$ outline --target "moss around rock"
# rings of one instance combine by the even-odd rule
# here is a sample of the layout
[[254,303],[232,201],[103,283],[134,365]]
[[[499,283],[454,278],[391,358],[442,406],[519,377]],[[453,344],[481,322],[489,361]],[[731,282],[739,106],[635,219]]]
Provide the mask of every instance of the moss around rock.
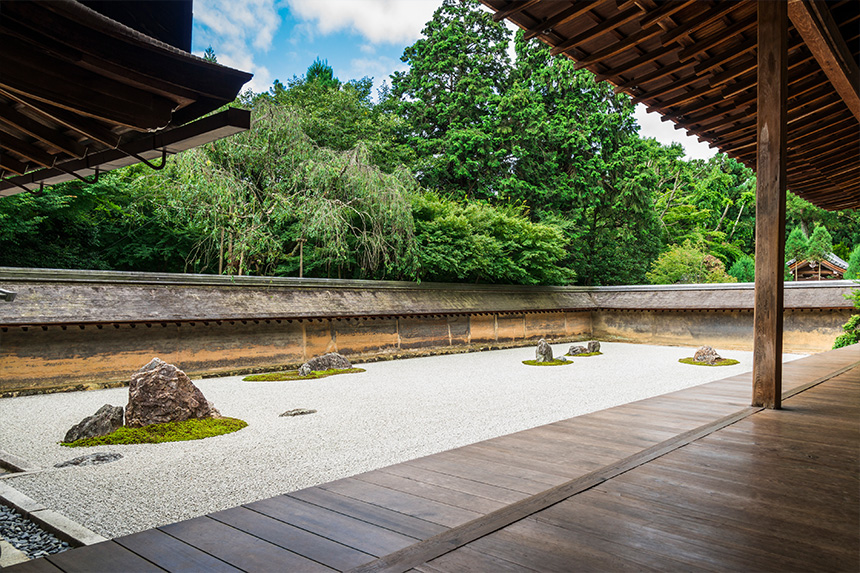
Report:
[[566,354],[563,356],[574,356],[578,358],[581,357],[589,357],[594,356],[601,355],[604,353],[597,351],[599,352],[585,353],[574,355]]
[[573,361],[570,361],[562,359],[557,359],[550,361],[546,361],[540,362],[536,360],[525,360],[521,362],[524,364],[534,366],[553,366],[566,365],[573,364]]
[[739,362],[738,360],[730,359],[722,359],[713,364],[705,362],[697,362],[691,357],[687,358],[678,359],[680,363],[702,366],[728,366],[738,364]]
[[138,428],[131,428],[124,426],[105,436],[81,439],[74,442],[60,444],[69,447],[85,447],[101,445],[156,443],[182,441],[202,439],[238,431],[248,425],[245,421],[233,418],[220,418],[190,419],[184,421],[155,424]]
[[242,380],[254,382],[261,381],[286,381],[301,380],[316,379],[339,374],[356,373],[364,372],[367,370],[360,368],[350,368],[348,369],[333,369],[321,371],[312,371],[308,376],[301,376],[297,370],[260,374],[247,376]]

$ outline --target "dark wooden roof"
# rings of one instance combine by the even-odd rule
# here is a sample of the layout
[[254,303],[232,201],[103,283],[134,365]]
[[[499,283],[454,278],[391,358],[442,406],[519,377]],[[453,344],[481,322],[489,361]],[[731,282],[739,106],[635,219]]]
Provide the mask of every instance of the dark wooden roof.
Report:
[[[0,145],[0,197],[36,187],[43,181],[54,183],[64,179],[92,174],[95,167],[103,165],[106,150],[115,162],[117,154],[137,161],[133,154],[150,158],[160,155],[160,150],[148,149],[141,142],[160,143],[153,139],[232,102],[251,74],[211,63],[113,20],[75,0],[19,1],[0,4]],[[247,128],[247,118],[238,112],[220,121],[238,121],[239,125],[219,126],[219,136]],[[193,138],[198,146],[205,139],[202,129],[185,127],[185,139]],[[128,4],[158,12],[160,2],[137,2]],[[172,136],[170,152],[186,147]]]
[[[494,20],[508,19],[526,31],[526,37],[538,37],[552,47],[553,54],[565,54],[577,62],[577,68],[587,68],[654,112],[752,168],[756,162],[757,6],[755,1],[665,0],[595,0],[581,1],[529,0],[482,0],[494,13]],[[860,1],[836,0],[829,2],[789,1],[788,187],[802,197],[828,210],[860,207],[860,75],[857,64],[860,53]]]

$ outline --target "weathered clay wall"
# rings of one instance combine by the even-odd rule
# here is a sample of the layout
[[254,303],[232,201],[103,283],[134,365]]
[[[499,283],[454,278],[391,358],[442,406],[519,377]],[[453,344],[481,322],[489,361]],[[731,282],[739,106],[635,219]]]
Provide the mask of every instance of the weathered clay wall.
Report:
[[[602,310],[592,313],[592,336],[597,340],[629,342],[662,345],[695,346],[706,344],[719,348],[751,351],[753,338],[753,311],[745,310],[720,310],[704,311]],[[831,349],[835,338],[842,332],[841,327],[852,314],[851,309],[797,310],[787,309],[784,316],[783,351],[790,353],[814,353]]]
[[544,336],[559,340],[578,340],[591,337],[591,311],[547,313],[526,313],[513,315],[431,316],[376,318],[228,321],[202,323],[126,324],[64,328],[60,326],[9,328],[0,331],[0,396],[71,389],[89,389],[127,382],[133,373],[155,356],[179,366],[192,376],[251,371],[297,366],[309,358],[331,351],[340,352],[357,361],[382,357],[523,345]]
[[[722,348],[751,350],[753,285],[702,285],[605,287],[526,287],[228,277],[0,268],[0,288],[18,293],[14,302],[0,302],[0,395],[92,387],[126,382],[132,373],[155,356],[178,365],[192,375],[255,371],[298,365],[310,357],[336,350],[358,361],[383,357],[528,345],[542,337],[556,342],[591,339],[694,346],[707,343]],[[785,351],[806,353],[828,350],[852,311],[844,296],[854,285],[848,281],[786,284]]]

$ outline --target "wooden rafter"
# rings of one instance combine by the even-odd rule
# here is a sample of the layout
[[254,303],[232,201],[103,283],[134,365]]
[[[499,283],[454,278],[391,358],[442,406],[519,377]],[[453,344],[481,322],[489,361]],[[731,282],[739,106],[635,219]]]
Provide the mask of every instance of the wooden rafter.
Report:
[[855,117],[860,121],[860,71],[856,60],[848,48],[830,12],[824,7],[808,0],[789,0],[788,7],[789,18],[820,66]]

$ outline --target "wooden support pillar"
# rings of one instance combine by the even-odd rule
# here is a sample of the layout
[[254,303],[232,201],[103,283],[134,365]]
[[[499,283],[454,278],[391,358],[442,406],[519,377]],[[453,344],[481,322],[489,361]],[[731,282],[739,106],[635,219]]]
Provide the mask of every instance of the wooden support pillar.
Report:
[[787,75],[787,4],[782,1],[758,0],[758,60],[756,229],[755,302],[754,318],[753,405],[776,409],[781,407],[782,378],[783,302],[786,185]]

